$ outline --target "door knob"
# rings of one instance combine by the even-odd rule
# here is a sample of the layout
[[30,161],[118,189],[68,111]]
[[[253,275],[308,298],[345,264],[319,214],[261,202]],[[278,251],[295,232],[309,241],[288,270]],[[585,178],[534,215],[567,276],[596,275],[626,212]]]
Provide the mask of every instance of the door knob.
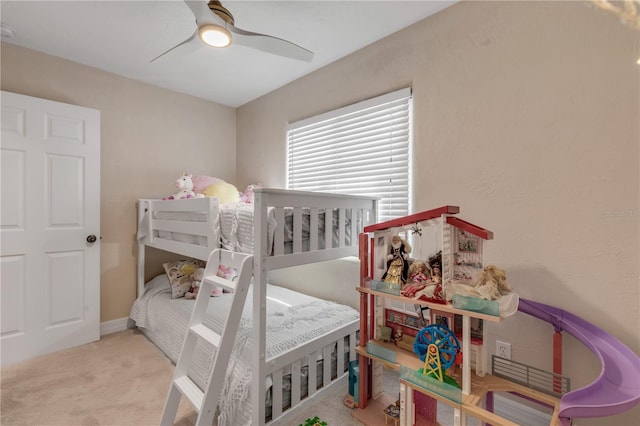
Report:
[[95,243],[97,239],[98,238],[94,235],[89,235],[88,237],[87,235],[86,241],[89,243]]

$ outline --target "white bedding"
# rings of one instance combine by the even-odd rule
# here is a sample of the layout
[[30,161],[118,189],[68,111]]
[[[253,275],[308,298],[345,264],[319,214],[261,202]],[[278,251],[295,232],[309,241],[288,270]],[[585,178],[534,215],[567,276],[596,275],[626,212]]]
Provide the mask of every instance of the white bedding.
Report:
[[[215,234],[220,236],[220,246],[225,249],[247,253],[253,253],[254,245],[254,204],[232,203],[220,206],[217,220],[213,221],[213,226],[217,227]],[[206,221],[207,216],[206,212],[157,212],[153,218],[157,219],[202,222]],[[162,231],[156,231],[156,237],[204,246],[208,245],[206,237],[176,232]],[[285,209],[284,240],[285,244],[284,253],[290,253],[293,236],[293,209]],[[274,209],[269,207],[267,222],[267,245],[271,253],[276,225]],[[309,216],[309,210],[305,208],[302,222],[303,251],[309,251],[309,236],[311,232]],[[324,232],[325,214],[319,214],[318,249],[324,248]],[[339,247],[338,222],[337,212],[333,211],[333,247]],[[346,239],[350,242],[351,234],[350,217],[346,218]],[[146,226],[139,226],[139,229],[146,229]],[[146,236],[139,233],[138,238]]]
[[[220,206],[219,215],[219,233],[221,240],[221,247],[227,250],[245,253],[253,253],[254,245],[254,208],[253,204],[235,203]],[[267,222],[267,247],[271,248],[276,224],[275,216],[273,208],[269,208]]]
[[[266,354],[267,358],[278,355],[304,342],[359,320],[359,313],[350,307],[318,299],[280,287],[267,285]],[[168,279],[164,274],[156,277],[147,284],[144,295],[138,298],[132,308],[130,316],[149,338],[175,363],[178,358],[187,328],[194,301],[182,298],[171,299]],[[250,408],[249,385],[251,378],[251,334],[252,292],[250,288],[235,345],[220,404],[219,426],[249,424],[251,412]],[[199,341],[189,375],[199,386],[204,387],[208,376],[212,357],[211,349]],[[211,298],[204,324],[221,333],[222,323],[227,314],[232,294],[225,294],[219,297]]]

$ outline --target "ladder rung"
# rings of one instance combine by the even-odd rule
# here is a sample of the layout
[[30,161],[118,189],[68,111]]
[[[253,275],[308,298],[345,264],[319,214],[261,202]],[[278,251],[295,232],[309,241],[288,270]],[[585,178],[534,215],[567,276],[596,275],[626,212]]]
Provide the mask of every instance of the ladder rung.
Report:
[[175,379],[174,384],[183,395],[189,399],[198,413],[200,412],[202,404],[204,394],[202,390],[187,376],[183,376]]
[[217,348],[220,342],[220,335],[215,332],[203,324],[197,324],[190,327],[193,333]]
[[235,291],[237,286],[235,281],[233,281],[220,277],[216,275],[212,275],[204,277],[204,281],[215,285],[231,291]]

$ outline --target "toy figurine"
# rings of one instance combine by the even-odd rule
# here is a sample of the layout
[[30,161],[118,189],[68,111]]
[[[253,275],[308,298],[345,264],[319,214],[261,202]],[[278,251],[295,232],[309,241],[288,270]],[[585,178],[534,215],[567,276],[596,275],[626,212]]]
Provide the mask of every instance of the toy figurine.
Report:
[[393,338],[394,336],[394,343],[398,344],[397,343],[402,340],[403,334],[402,329],[399,327],[398,327],[395,332]]
[[[401,291],[401,295],[411,298],[416,298],[434,303],[445,304],[447,303],[439,265],[435,263],[433,264],[431,276],[427,281],[414,281],[409,284]],[[413,266],[418,262],[414,262]],[[411,274],[412,277],[415,274]],[[418,274],[416,277],[420,277]]]
[[505,270],[494,265],[490,265],[485,267],[479,276],[476,285],[478,292],[485,298],[489,298],[493,300],[499,299],[501,296],[509,294],[512,290],[506,279],[506,274]]
[[432,276],[431,280],[437,284],[442,284],[442,277],[440,267],[437,265],[433,267],[432,272]]
[[389,283],[397,284],[401,287],[407,282],[408,270],[408,260],[411,247],[406,241],[402,240],[399,236],[396,235],[392,237],[391,243],[387,257],[387,269],[382,278],[383,281]]
[[491,265],[483,268],[482,272],[480,273],[474,286],[460,283],[454,283],[453,289],[455,294],[466,296],[475,297],[488,300],[495,300],[499,299],[503,296],[509,294],[512,290],[506,279],[506,274],[504,270],[496,266]]
[[409,268],[409,278],[406,286],[401,290],[401,294],[407,297],[414,297],[416,293],[432,283],[428,274],[428,267],[425,261],[414,261]]
[[414,283],[425,283],[429,280],[428,269],[426,262],[422,261],[414,261],[409,268],[409,282]]

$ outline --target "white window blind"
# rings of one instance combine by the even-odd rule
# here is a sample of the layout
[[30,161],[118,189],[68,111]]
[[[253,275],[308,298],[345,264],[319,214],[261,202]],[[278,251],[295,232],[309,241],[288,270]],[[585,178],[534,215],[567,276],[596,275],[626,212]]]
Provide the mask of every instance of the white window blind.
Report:
[[411,134],[411,90],[407,88],[290,124],[288,131],[288,175],[287,184],[289,189],[375,196],[380,198],[378,217],[380,222],[407,215],[409,211],[410,171],[409,155]]

